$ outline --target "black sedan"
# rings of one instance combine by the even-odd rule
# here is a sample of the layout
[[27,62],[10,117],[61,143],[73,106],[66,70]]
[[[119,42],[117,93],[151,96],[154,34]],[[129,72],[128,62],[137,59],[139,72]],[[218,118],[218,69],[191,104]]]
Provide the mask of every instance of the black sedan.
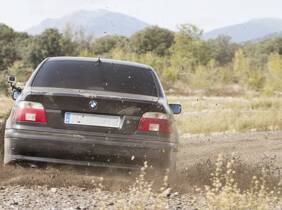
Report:
[[16,87],[15,82],[10,81],[14,90],[12,96],[16,102],[7,121],[5,131],[5,146],[4,163],[8,164],[17,161],[29,161],[106,167],[133,168],[142,166],[144,161],[156,168],[168,168],[175,171],[176,163],[176,156],[178,141],[178,136],[173,115],[181,112],[181,106],[177,104],[168,104],[167,100],[160,82],[155,72],[151,67],[142,64],[106,59],[66,57],[46,58],[33,73],[23,89]]

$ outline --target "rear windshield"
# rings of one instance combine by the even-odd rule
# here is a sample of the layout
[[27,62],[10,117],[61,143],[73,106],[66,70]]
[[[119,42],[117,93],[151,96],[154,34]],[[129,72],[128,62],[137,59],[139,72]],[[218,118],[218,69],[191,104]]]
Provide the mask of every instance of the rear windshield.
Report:
[[82,89],[88,90],[109,91],[144,95],[157,96],[157,90],[152,70],[144,69],[144,68],[127,65],[124,65],[90,61],[71,61],[67,60],[61,61],[48,61],[41,67],[34,80],[32,86],[35,87],[52,87],[59,88]]

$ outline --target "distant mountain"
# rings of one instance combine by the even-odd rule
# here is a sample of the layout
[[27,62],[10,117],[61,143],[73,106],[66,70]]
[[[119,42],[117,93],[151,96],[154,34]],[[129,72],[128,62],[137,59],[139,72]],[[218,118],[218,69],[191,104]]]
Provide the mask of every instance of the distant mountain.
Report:
[[67,24],[74,28],[74,30],[78,30],[83,29],[88,34],[93,34],[97,37],[100,37],[104,35],[120,35],[129,36],[138,31],[148,26],[148,24],[142,21],[130,16],[119,13],[107,11],[108,10],[100,10],[90,11],[83,10],[76,12],[57,19],[47,19],[43,21],[38,25],[31,28],[26,31],[30,34],[35,35],[39,34],[48,28],[57,28],[62,32]]
[[268,18],[266,19],[256,19],[249,21],[245,23],[234,25],[229,26],[213,30],[204,34],[204,38],[207,39],[213,39],[219,36],[220,35],[227,35],[231,37],[232,41],[240,43],[243,42],[254,40],[258,40],[262,38],[270,36],[274,34],[281,34],[282,32],[282,19],[274,19]]

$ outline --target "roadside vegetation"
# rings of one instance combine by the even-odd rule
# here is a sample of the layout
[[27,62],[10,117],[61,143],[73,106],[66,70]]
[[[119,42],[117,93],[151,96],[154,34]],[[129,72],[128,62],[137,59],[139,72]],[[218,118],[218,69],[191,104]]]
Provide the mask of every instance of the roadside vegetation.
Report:
[[156,69],[166,90],[171,93],[177,93],[187,95],[195,94],[214,95],[241,95],[250,91],[258,94],[269,95],[279,95],[282,90],[282,37],[270,37],[258,41],[239,44],[233,43],[229,37],[221,36],[212,40],[203,40],[201,29],[189,24],[183,25],[175,32],[156,26],[152,26],[136,33],[130,37],[111,35],[97,38],[92,34],[86,34],[83,30],[75,31],[67,25],[62,33],[55,29],[47,29],[41,35],[31,36],[25,33],[16,32],[11,28],[2,24],[0,28],[0,90],[4,91],[7,87],[4,82],[6,74],[16,74],[19,81],[24,82],[36,66],[45,58],[51,56],[77,56],[100,57],[119,59],[139,62],[148,64]]
[[[227,210],[233,209],[240,210],[248,210],[281,209],[282,203],[282,197],[281,193],[282,187],[281,176],[277,176],[271,165],[256,165],[248,166],[237,156],[233,153],[229,158],[219,154],[215,163],[213,163],[207,166],[199,164],[196,166],[202,168],[201,174],[192,174],[198,182],[190,183],[190,195],[185,207],[188,209],[208,209],[212,210],[216,209]],[[153,189],[153,183],[144,178],[146,175],[146,166],[142,168],[140,176],[136,178],[136,182],[131,186],[125,194],[121,192],[112,209],[170,209],[174,197],[176,197],[180,194],[172,188],[175,185],[168,185],[166,176],[164,176],[163,185],[157,189]],[[208,180],[208,184],[204,184],[199,178],[206,176]],[[188,180],[182,177],[178,184],[185,185]]]
[[179,130],[183,134],[208,134],[222,132],[243,132],[266,131],[273,131],[282,130],[282,98],[274,97],[208,97],[202,96],[196,97],[178,97],[172,96],[168,98],[170,102],[179,102],[182,106],[183,111],[180,115],[175,116]]
[[[204,189],[198,188],[197,190],[199,193],[201,199],[197,201],[201,204],[200,209],[221,209],[225,210],[230,209],[242,210],[255,209],[281,209],[282,203],[281,188],[282,190],[281,180],[281,176],[276,175],[271,165],[259,166],[250,166],[244,165],[237,156],[233,154],[229,159],[219,154],[213,170],[210,176],[211,185],[206,185]],[[241,172],[247,176],[242,176]]]
[[[225,157],[219,154],[215,163],[210,165],[199,175],[201,178],[205,172],[209,180],[207,185],[201,185],[199,188],[195,183],[191,183],[189,200],[186,196],[186,206],[181,206],[187,209],[207,209],[212,210],[216,209],[227,210],[233,209],[240,210],[248,210],[281,209],[282,203],[282,191],[281,177],[276,175],[269,165],[253,166],[247,166],[234,154],[229,157]],[[121,191],[113,203],[113,209],[156,209],[154,210],[171,209],[171,206],[177,207],[173,204],[174,198],[178,196],[179,192],[169,186],[165,175],[163,179],[163,184],[160,188],[154,189],[152,182],[145,178],[147,168],[145,164],[136,180],[134,184],[128,188],[125,192]],[[185,185],[185,177],[180,180]],[[100,188],[99,192],[103,192],[103,188]],[[107,202],[103,203],[106,209]],[[100,184],[101,187],[104,185]]]

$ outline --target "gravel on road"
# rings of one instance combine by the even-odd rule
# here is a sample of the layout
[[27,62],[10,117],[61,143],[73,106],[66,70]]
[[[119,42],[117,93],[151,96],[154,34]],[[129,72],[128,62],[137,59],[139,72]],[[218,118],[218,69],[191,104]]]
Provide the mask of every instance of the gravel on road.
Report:
[[[102,191],[95,189],[90,189],[75,187],[50,188],[46,186],[32,186],[28,187],[18,186],[8,186],[4,187],[0,187],[0,209],[40,209],[44,210],[67,209],[71,210],[90,209],[122,209],[120,207],[128,207],[128,209],[134,209],[131,202],[127,200],[128,206],[121,206],[118,202],[122,200],[127,201],[125,200],[131,196],[123,192],[112,192]],[[173,193],[166,197],[167,209],[193,209],[192,204],[193,200],[190,196]],[[150,209],[156,204],[149,200],[146,205],[146,209]]]
[[[132,209],[136,200],[141,199],[137,192],[131,190],[127,190],[135,180],[134,176],[127,176],[123,173],[118,175],[114,172],[110,172],[104,171],[92,173],[74,170],[62,167],[48,167],[44,169],[23,168],[16,166],[9,167],[0,167],[0,209],[64,209]],[[237,134],[219,134],[207,136],[183,136],[181,140],[181,145],[178,156],[178,172],[179,176],[173,192],[167,194],[162,202],[166,202],[166,208],[171,209],[196,209],[192,204],[194,200],[190,190],[191,186],[195,181],[202,182],[200,179],[203,175],[198,174],[199,178],[195,177],[191,170],[195,164],[215,159],[220,152],[229,155],[234,152],[238,153],[244,161],[252,164],[268,156],[275,156],[278,165],[282,166],[282,157],[281,153],[282,143],[282,132],[253,132],[255,133]],[[146,202],[146,209],[153,209],[159,199],[153,198],[157,195],[151,195],[149,199],[141,200]],[[103,175],[105,188],[100,188],[96,182]],[[187,175],[196,178],[187,182]],[[205,167],[204,169],[199,171],[205,171]]]

